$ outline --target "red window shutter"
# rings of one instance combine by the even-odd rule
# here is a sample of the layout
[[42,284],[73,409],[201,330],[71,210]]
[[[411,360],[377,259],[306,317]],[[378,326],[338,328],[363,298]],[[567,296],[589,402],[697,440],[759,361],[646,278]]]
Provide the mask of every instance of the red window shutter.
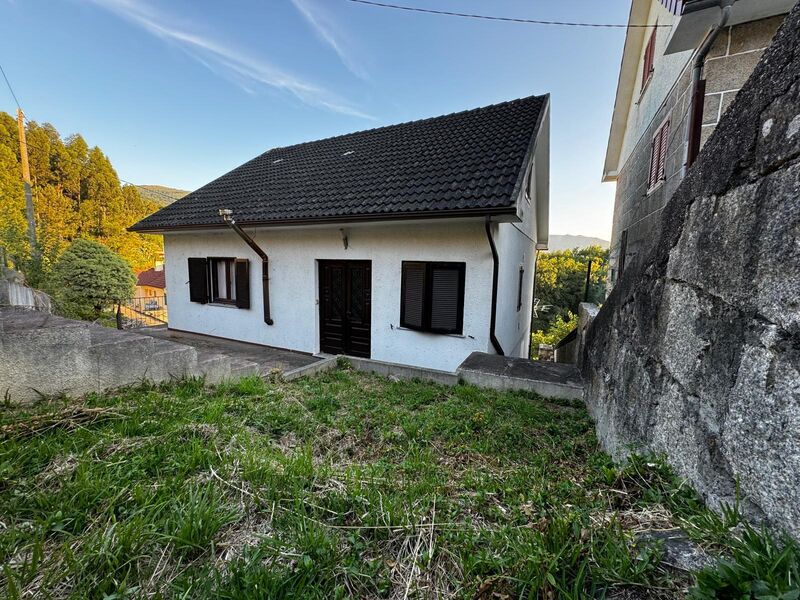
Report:
[[659,142],[659,136],[657,133],[651,143],[651,155],[650,166],[648,176],[648,183],[647,188],[649,189],[653,187],[657,181],[658,163],[658,153],[660,145]]
[[657,29],[654,29],[648,42],[645,51],[642,76],[641,89],[643,89],[649,80],[652,70],[653,72],[655,50],[656,34]]
[[666,121],[661,128],[660,139],[659,162],[659,167],[657,175],[657,181],[665,178],[666,173],[665,172],[667,152],[668,150],[670,126],[670,121]]

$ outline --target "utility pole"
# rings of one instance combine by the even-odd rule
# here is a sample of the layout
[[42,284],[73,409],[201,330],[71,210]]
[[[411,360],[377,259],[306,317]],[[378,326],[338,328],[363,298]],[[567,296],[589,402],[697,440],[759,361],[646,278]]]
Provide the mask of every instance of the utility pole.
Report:
[[24,123],[24,115],[21,109],[17,108],[17,119],[19,136],[20,150],[26,206],[26,212],[28,231],[28,236],[31,250],[31,254],[34,258],[38,257],[38,249],[36,237],[36,231],[34,209],[32,199],[30,174],[28,158],[28,151]]

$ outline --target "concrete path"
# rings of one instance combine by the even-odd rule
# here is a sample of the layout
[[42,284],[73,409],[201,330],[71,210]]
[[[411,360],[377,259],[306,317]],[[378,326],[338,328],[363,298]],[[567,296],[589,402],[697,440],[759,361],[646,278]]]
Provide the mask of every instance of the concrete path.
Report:
[[196,350],[200,360],[207,356],[222,355],[229,357],[233,364],[233,372],[237,371],[237,365],[243,366],[256,364],[259,374],[268,375],[272,370],[291,371],[318,362],[320,358],[297,352],[192,333],[171,330],[164,327],[144,328],[136,330],[138,333],[192,347]]
[[475,352],[470,355],[459,367],[456,372],[462,380],[481,387],[509,390],[528,390],[548,398],[583,400],[583,383],[575,365],[507,357],[497,355]]

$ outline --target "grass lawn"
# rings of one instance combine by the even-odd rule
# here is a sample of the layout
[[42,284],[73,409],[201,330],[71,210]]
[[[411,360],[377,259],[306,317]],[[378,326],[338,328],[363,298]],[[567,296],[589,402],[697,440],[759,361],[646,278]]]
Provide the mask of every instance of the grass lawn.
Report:
[[0,593],[9,597],[136,598],[438,598],[681,597],[692,579],[658,564],[662,550],[657,543],[638,541],[637,532],[679,525],[708,548],[718,546],[733,524],[705,510],[689,489],[679,486],[662,467],[637,460],[621,472],[598,447],[586,410],[576,404],[548,402],[529,394],[491,392],[468,386],[446,387],[367,376],[344,368],[317,377],[288,383],[246,379],[235,384],[207,387],[197,381],[133,388],[79,400],[49,399],[30,409],[4,407],[0,423]]

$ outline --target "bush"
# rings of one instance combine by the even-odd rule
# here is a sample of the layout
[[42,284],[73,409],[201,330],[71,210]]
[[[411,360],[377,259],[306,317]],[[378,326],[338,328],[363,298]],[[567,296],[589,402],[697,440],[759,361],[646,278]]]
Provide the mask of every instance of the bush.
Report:
[[104,246],[96,242],[84,239],[80,239],[73,242],[56,262],[50,280],[50,291],[62,312],[67,316],[86,319],[97,318],[103,310],[120,301],[131,297],[135,288],[136,278],[129,264],[116,254]]
[[539,344],[549,344],[553,345],[557,343],[575,329],[578,323],[578,316],[570,311],[567,311],[566,319],[560,315],[556,317],[550,326],[547,331],[541,330],[533,332],[531,339],[531,358],[538,360]]

